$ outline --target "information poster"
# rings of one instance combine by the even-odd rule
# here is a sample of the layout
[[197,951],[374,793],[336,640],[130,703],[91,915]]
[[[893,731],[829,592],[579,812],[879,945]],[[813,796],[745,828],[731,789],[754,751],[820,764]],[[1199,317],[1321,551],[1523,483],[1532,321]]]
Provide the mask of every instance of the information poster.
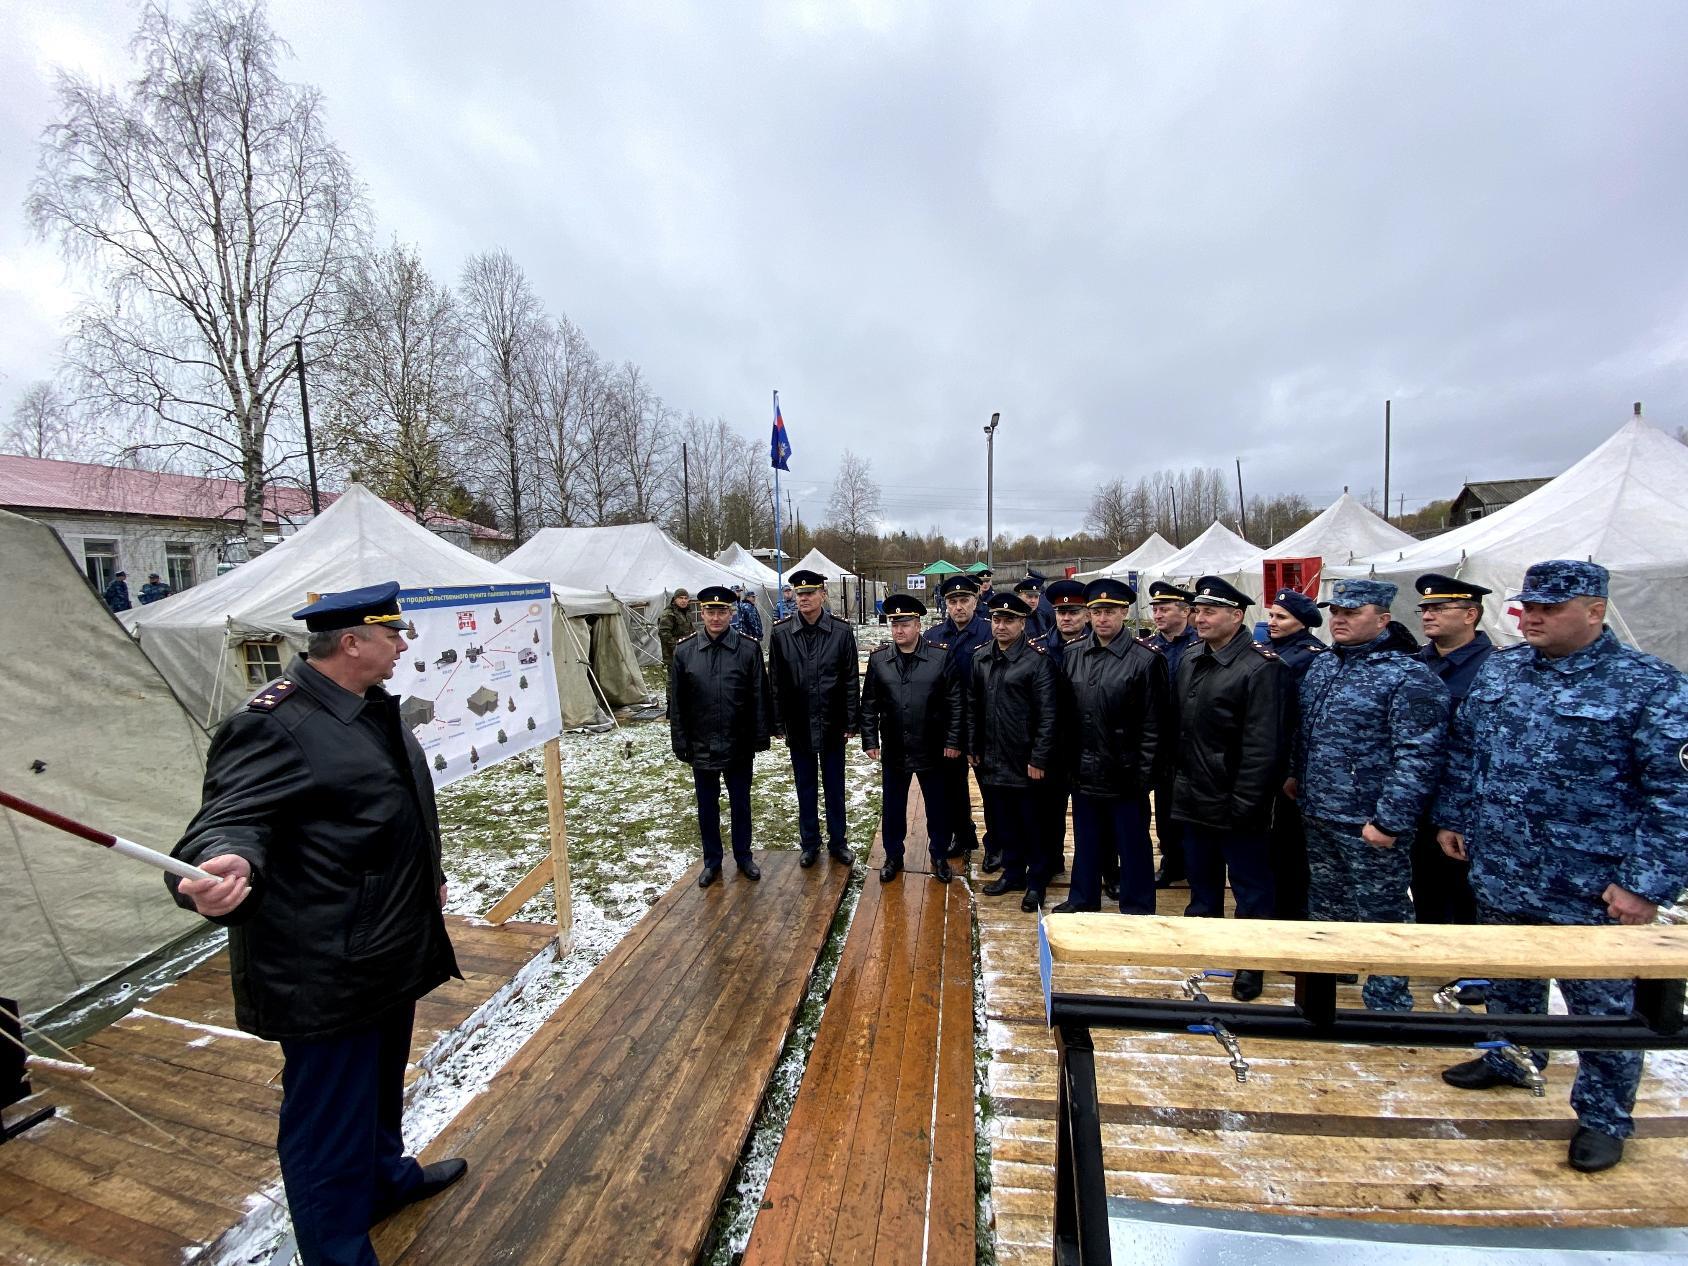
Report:
[[552,601],[549,583],[401,590],[399,606],[416,631],[387,688],[400,699],[402,721],[420,743],[438,788],[561,734],[561,723],[552,642]]

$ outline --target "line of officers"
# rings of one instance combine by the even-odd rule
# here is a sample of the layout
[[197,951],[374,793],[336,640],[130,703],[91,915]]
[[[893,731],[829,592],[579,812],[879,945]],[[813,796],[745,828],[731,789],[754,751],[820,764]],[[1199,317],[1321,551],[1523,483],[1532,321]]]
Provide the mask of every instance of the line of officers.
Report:
[[[941,586],[946,618],[922,634],[925,604],[905,593],[885,600],[892,641],[871,652],[859,681],[854,634],[821,606],[821,576],[795,572],[798,614],[774,625],[765,680],[759,647],[729,629],[731,592],[702,592],[705,632],[678,646],[669,680],[675,753],[695,769],[707,886],[720,876],[719,778],[728,782],[737,866],[753,879],[748,806],[751,759],[776,734],[789,746],[798,790],[804,865],[818,856],[817,769],[826,789],[828,849],[840,863],[852,860],[843,829],[843,749],[856,735],[882,768],[886,883],[903,869],[908,786],[921,782],[935,879],[950,882],[950,861],[978,847],[967,778],[972,771],[984,807],[985,895],[1020,893],[1022,910],[1038,911],[1047,882],[1063,868],[1068,803],[1075,842],[1069,896],[1054,911],[1099,911],[1105,894],[1125,914],[1153,914],[1156,889],[1189,880],[1188,916],[1222,917],[1227,876],[1238,917],[1380,922],[1543,924],[1649,923],[1688,886],[1688,678],[1669,664],[1618,642],[1606,624],[1608,573],[1592,561],[1554,560],[1532,565],[1517,596],[1523,642],[1501,651],[1480,628],[1485,586],[1434,573],[1414,583],[1426,646],[1390,617],[1397,586],[1378,580],[1338,580],[1324,603],[1284,589],[1267,606],[1268,641],[1258,644],[1245,627],[1251,599],[1218,576],[1202,576],[1191,591],[1157,581],[1148,592],[1156,633],[1140,639],[1126,624],[1137,593],[1120,579],[1044,582],[1033,572],[1006,593],[975,577],[951,576]],[[1570,1164],[1590,1172],[1620,1161],[1642,1065],[1639,1051],[1579,1051]],[[1545,1013],[1547,981],[1498,981],[1461,991],[1461,1001],[1506,1013]],[[1628,1014],[1633,1005],[1631,982],[1562,980],[1560,989],[1572,1014]],[[1527,1085],[1517,1065],[1493,1051],[1444,1071],[1448,1084],[1476,1091]],[[1406,978],[1370,975],[1361,992],[1368,1008],[1398,1012],[1414,1005]],[[1232,994],[1245,1002],[1262,992],[1261,973],[1235,972]],[[1149,831],[1151,801],[1163,857],[1156,873]],[[1330,645],[1316,636],[1328,613]]]

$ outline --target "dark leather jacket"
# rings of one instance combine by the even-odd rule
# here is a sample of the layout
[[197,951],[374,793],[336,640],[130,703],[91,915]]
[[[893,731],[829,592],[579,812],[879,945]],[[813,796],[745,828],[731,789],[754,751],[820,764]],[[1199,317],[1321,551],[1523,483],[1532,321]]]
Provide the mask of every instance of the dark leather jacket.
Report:
[[1162,759],[1170,685],[1164,656],[1123,632],[1105,647],[1092,636],[1065,647],[1063,668],[1072,708],[1075,739],[1070,772],[1076,789],[1092,796],[1142,797],[1155,783]]
[[1055,756],[1057,707],[1055,672],[1047,656],[1021,638],[1003,651],[992,641],[978,648],[974,654],[971,696],[965,727],[965,754],[978,760],[979,783],[1020,789],[1030,786],[1027,765],[1047,771],[1052,768]]
[[398,701],[378,685],[357,697],[296,656],[285,673],[222,724],[209,750],[202,805],[172,853],[194,864],[225,853],[241,856],[252,866],[252,892],[236,910],[214,921],[230,926],[230,965],[238,1026],[267,1040],[325,1038],[369,1024],[393,1006],[414,1000],[459,972],[440,909],[440,841],[432,782],[421,747],[400,721]]
[[860,729],[860,680],[858,650],[852,627],[823,608],[813,626],[805,623],[800,614],[774,624],[768,668],[772,693],[774,731],[791,749],[816,751]]
[[770,728],[766,681],[760,648],[756,640],[729,628],[717,639],[701,631],[677,643],[668,678],[669,713],[672,748],[676,757],[696,769],[720,771],[770,748]]
[[1282,785],[1288,753],[1284,738],[1283,667],[1272,651],[1255,643],[1245,630],[1215,653],[1203,642],[1186,649],[1176,674],[1173,693],[1176,719],[1172,815],[1173,819],[1226,830],[1264,829],[1268,825],[1274,793]]
[[865,750],[879,749],[882,764],[888,770],[914,770],[938,768],[944,749],[961,749],[963,720],[961,682],[951,663],[947,647],[920,640],[909,655],[902,655],[893,644],[881,647],[870,653],[863,679],[861,706],[862,745]]

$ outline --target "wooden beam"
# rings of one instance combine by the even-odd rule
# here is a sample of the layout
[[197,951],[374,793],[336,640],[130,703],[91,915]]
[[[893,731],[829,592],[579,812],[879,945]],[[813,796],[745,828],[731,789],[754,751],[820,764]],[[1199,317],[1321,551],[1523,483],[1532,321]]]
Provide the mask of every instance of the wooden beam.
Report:
[[487,922],[498,926],[508,920],[552,879],[554,871],[552,857],[548,856],[538,863],[503,897],[483,916]]
[[1452,979],[1463,976],[1502,978],[1688,979],[1688,925],[1482,926],[1232,920],[1080,913],[1048,916],[1044,924],[1055,965],[1084,963],[1123,966],[1248,969],[1281,972],[1375,973]]

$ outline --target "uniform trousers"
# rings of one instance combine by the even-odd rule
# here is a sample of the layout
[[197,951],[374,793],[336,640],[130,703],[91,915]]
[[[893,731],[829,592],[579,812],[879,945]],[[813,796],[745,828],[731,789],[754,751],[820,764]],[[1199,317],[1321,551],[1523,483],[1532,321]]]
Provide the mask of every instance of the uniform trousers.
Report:
[[1309,871],[1303,821],[1299,804],[1280,792],[1274,798],[1269,852],[1273,874],[1275,918],[1289,920],[1304,920],[1308,918]]
[[830,847],[847,847],[847,831],[845,815],[845,739],[841,736],[834,741],[829,741],[819,750],[792,747],[790,752],[799,810],[800,844],[805,851],[818,851],[822,846],[819,804],[824,789],[826,829],[826,844]]
[[1435,826],[1425,824],[1415,833],[1412,845],[1411,893],[1417,922],[1428,924],[1474,924],[1478,922],[1477,903],[1469,883],[1469,863],[1448,857],[1437,844]]
[[284,1066],[277,1149],[292,1221],[304,1266],[378,1266],[368,1232],[376,1212],[397,1206],[423,1179],[418,1162],[402,1153],[403,1081],[411,1040],[415,1004],[405,1003],[375,1022],[345,1034],[325,1039],[282,1039]]
[[[1571,1090],[1571,1105],[1582,1125],[1619,1138],[1629,1138],[1634,1132],[1632,1112],[1643,1067],[1643,1052],[1634,1050],[1578,1051],[1578,1070]],[[1634,1009],[1634,981],[1628,980],[1563,979],[1558,982],[1569,1014],[1582,1016],[1627,1015]],[[1488,1014],[1546,1014],[1548,1002],[1548,981],[1541,979],[1494,979],[1487,988]],[[1542,922],[1484,907],[1479,908],[1480,923],[1533,926]],[[1511,1081],[1520,1081],[1517,1074],[1496,1051],[1485,1052],[1483,1059],[1492,1070]],[[1533,1050],[1530,1055],[1538,1068],[1546,1068],[1547,1053]]]
[[[1361,838],[1362,824],[1344,824],[1308,817],[1303,819],[1309,866],[1309,918],[1318,921],[1409,923],[1415,921],[1408,893],[1411,870],[1410,838],[1402,836],[1393,847],[1379,848]],[[1361,992],[1367,1008],[1381,1011],[1412,1011],[1413,1001],[1406,976],[1368,975]]]
[[720,817],[720,785],[725,781],[729,804],[731,843],[735,862],[741,866],[752,859],[750,793],[754,760],[746,759],[729,765],[725,771],[693,769],[700,837],[702,841],[704,866],[719,868],[723,862],[723,846]]
[[964,757],[942,759],[939,772],[946,812],[946,824],[950,834],[948,856],[957,856],[978,847],[977,831],[973,816],[969,784],[969,765]]
[[1171,816],[1172,789],[1169,783],[1154,789],[1154,825],[1160,851],[1162,869],[1171,878],[1182,879],[1188,876],[1184,844],[1184,834],[1187,829],[1186,824],[1174,821]]
[[1067,778],[1052,770],[1036,785],[1043,836],[1044,858],[1044,873],[1051,876],[1066,871],[1065,844],[1067,832],[1068,806],[1073,787]]
[[1000,878],[1011,887],[1027,886],[1041,891],[1047,882],[1046,859],[1040,820],[1038,794],[1035,786],[1017,787],[986,783],[982,788],[987,829],[995,839],[1001,852],[1003,868]]
[[911,779],[918,779],[925,806],[925,818],[930,857],[934,863],[947,857],[950,836],[941,770],[934,767],[912,770],[888,766],[882,767],[882,840],[887,860],[904,863],[908,821],[907,803]]
[[1154,862],[1138,796],[1094,796],[1077,790],[1072,794],[1074,851],[1069,900],[1080,910],[1099,910],[1101,906],[1101,882],[1105,877],[1104,858],[1114,857],[1119,887],[1119,909],[1126,914],[1153,914],[1155,910]]
[[1272,918],[1274,913],[1272,877],[1266,830],[1231,830],[1185,822],[1181,824],[1191,897],[1184,913],[1190,917],[1224,917],[1224,889],[1228,872],[1237,918]]

